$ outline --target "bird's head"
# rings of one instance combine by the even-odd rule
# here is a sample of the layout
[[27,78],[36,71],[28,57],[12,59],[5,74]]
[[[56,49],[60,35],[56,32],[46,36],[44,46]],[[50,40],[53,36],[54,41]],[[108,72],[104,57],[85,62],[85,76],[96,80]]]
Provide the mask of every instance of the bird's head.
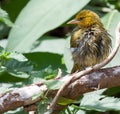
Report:
[[67,23],[70,24],[76,24],[77,25],[81,28],[86,28],[92,25],[97,24],[101,26],[102,26],[101,20],[100,19],[98,15],[92,11],[88,10],[84,10],[80,11],[76,16],[75,19],[72,20]]

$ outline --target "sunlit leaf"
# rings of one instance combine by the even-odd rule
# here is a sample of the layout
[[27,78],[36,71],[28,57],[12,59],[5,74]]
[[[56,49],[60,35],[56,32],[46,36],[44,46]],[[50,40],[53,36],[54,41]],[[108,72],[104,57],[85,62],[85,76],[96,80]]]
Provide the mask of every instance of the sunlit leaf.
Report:
[[0,46],[5,48],[7,44],[7,40],[5,39],[1,40],[0,41]]
[[[36,45],[38,46],[34,46],[32,50],[30,51],[35,52],[47,52],[59,54],[63,54],[64,52],[65,44],[66,40],[61,38],[48,36],[45,36],[39,39],[41,40],[37,41],[36,40]],[[38,41],[38,45],[37,43]]]
[[22,11],[18,17],[15,23],[15,25],[12,29],[10,33],[7,48],[7,50],[12,51],[10,50],[15,50],[21,52],[25,52],[30,51],[32,44],[41,36],[48,31],[49,31],[57,27],[66,21],[72,16],[85,6],[90,0],[75,0],[77,1],[69,0],[65,0],[64,2],[60,0],[31,0],[27,5]]
[[66,43],[64,53],[64,59],[67,70],[67,71],[69,74],[72,69],[74,63],[72,58],[72,54],[70,48],[70,37],[68,37],[66,41]]

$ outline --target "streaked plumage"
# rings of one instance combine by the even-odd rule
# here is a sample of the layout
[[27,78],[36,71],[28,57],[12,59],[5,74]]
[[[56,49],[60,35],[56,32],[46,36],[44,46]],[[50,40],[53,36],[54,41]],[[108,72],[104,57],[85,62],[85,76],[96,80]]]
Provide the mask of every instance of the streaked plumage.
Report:
[[108,33],[104,28],[98,15],[95,13],[89,10],[83,10],[76,16],[75,20],[70,21],[69,24],[77,24],[77,26],[73,31],[71,37],[71,39],[70,44],[73,58],[74,62],[74,65],[72,70],[71,73],[85,69],[87,67],[92,66],[98,63],[99,63],[105,59],[108,55],[110,51],[111,43],[110,35]]

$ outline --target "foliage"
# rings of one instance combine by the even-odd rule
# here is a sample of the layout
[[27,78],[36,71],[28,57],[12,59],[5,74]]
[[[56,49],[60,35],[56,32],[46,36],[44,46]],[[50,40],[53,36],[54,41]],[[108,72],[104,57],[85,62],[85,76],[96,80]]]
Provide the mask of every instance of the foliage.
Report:
[[[11,89],[23,86],[27,84],[31,84],[38,81],[43,80],[48,80],[54,78],[57,74],[58,68],[61,68],[64,74],[70,71],[73,64],[71,55],[69,47],[69,41],[70,37],[66,35],[67,33],[71,31],[72,26],[65,25],[70,18],[74,18],[74,15],[83,8],[84,9],[89,9],[93,10],[99,14],[106,28],[112,37],[111,37],[113,44],[114,48],[115,36],[115,29],[120,17],[120,4],[119,0],[114,1],[110,0],[98,0],[100,1],[92,0],[65,0],[64,2],[61,0],[16,0],[10,0],[5,2],[1,5],[0,14],[0,58],[0,92],[2,93]],[[118,86],[117,88],[108,89],[107,91],[98,91],[98,93],[94,92],[86,94],[83,97],[76,101],[69,99],[62,98],[60,102],[62,104],[73,104],[61,112],[61,114],[92,114],[98,111],[103,112],[111,110],[115,110],[119,112],[120,108],[119,98],[112,97],[117,94],[119,96],[120,91]],[[50,80],[51,81],[46,81],[46,85],[49,86],[49,89],[59,89],[63,82],[56,81]],[[50,103],[51,99],[46,98],[44,102],[38,104],[40,108],[37,112],[46,113],[50,113],[46,108],[46,104]],[[110,64],[106,66],[108,67],[118,65],[119,65],[119,62],[120,50]],[[21,108],[11,112],[13,113],[23,113]],[[65,33],[61,38],[58,34]],[[57,30],[57,36],[51,34],[54,33],[54,34]],[[101,94],[106,93],[106,96]],[[10,111],[6,114],[11,113]],[[61,32],[61,28],[63,29]]]
[[6,33],[7,35],[9,31],[9,27],[12,27],[13,24],[12,23],[9,19],[9,17],[7,13],[8,12],[6,12],[0,8],[0,39],[2,39],[5,35],[6,37]]

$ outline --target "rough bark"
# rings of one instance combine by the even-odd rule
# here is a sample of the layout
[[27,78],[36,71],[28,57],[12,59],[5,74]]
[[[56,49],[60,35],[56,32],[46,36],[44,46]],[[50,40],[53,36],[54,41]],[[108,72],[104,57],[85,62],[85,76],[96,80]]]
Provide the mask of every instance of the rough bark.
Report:
[[[94,91],[98,89],[108,88],[118,86],[120,86],[120,66],[116,66],[116,67],[102,69],[89,74],[84,76],[80,78],[74,82],[70,83],[63,91],[62,96],[68,98],[73,99],[73,100],[78,98],[81,95],[87,92]],[[43,83],[39,82],[41,83],[33,84],[28,86],[13,90],[3,94],[0,97],[0,113],[6,112],[6,111],[14,109],[22,106],[26,106],[34,103],[41,100],[41,96],[36,99],[33,100],[32,97],[37,94],[44,93],[48,90],[47,86]],[[52,114],[58,114],[65,106],[56,105],[56,106],[52,112]],[[50,90],[47,97],[54,97],[56,93],[59,90]],[[57,80],[60,80],[65,81],[69,79],[69,75],[67,75],[63,77],[59,79]]]

